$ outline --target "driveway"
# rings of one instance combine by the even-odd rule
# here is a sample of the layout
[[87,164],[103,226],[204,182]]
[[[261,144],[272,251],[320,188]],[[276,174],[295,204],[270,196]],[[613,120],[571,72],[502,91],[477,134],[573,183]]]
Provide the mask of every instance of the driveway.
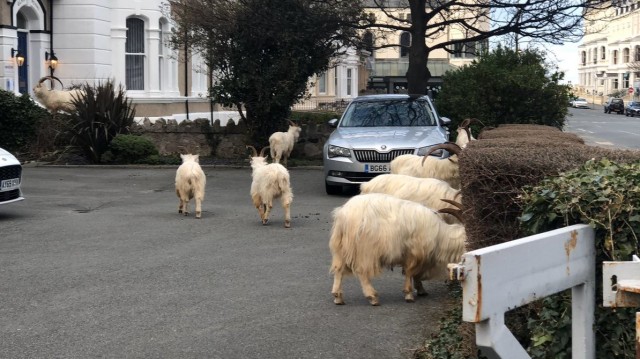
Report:
[[354,277],[345,279],[345,307],[332,304],[329,241],[331,211],[349,198],[325,195],[321,169],[292,169],[292,229],[283,228],[283,209],[276,203],[269,226],[262,226],[249,196],[250,168],[205,168],[207,184],[202,220],[178,215],[173,183],[176,168],[26,167],[22,187],[27,200],[0,207],[0,358],[408,358],[436,328],[446,300],[446,285],[441,282],[425,283],[430,296],[418,298],[415,304],[403,302],[401,270],[386,273],[374,283],[383,305],[370,307]]

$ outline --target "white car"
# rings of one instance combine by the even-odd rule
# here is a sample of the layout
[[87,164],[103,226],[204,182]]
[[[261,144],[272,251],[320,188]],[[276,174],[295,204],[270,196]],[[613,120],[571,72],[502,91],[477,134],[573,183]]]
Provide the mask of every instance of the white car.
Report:
[[24,199],[21,191],[22,173],[22,167],[18,159],[6,150],[0,148],[0,205],[20,201]]
[[576,98],[570,102],[571,106],[575,108],[589,108],[589,105],[585,98]]

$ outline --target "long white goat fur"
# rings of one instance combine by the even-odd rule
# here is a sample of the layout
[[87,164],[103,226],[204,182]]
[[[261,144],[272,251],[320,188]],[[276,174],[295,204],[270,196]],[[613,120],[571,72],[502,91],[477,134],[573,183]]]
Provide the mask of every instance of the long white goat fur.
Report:
[[280,163],[281,158],[285,166],[287,165],[287,160],[291,153],[300,135],[301,128],[291,123],[287,132],[274,132],[269,138],[270,155],[275,163]]
[[334,273],[334,285],[332,290],[335,304],[342,304],[342,275],[354,273],[360,281],[364,294],[374,306],[378,304],[377,293],[370,283],[370,279],[381,274],[383,269],[396,266],[402,266],[405,274],[405,300],[413,301],[411,280],[416,281],[446,277],[447,263],[458,263],[465,249],[466,233],[463,225],[445,223],[436,212],[418,203],[401,199],[385,194],[365,194],[355,196],[333,211],[333,222],[329,245],[332,256],[331,272]]
[[[369,181],[361,184],[360,189],[362,194],[371,193],[382,193],[391,195],[395,197],[419,203],[436,211],[443,208],[458,208],[450,203],[441,200],[446,199],[462,203],[461,194],[459,189],[455,189],[446,182],[435,178],[421,178],[399,174],[383,174],[375,177]],[[441,214],[442,218],[448,223],[460,223],[455,217],[449,214]]]
[[280,200],[285,212],[285,227],[289,228],[291,224],[290,208],[293,198],[293,194],[290,183],[290,176],[288,171],[283,165],[276,163],[268,164],[265,157],[255,155],[251,157],[252,177],[252,183],[250,192],[254,206],[257,208],[263,224],[267,224],[274,199],[280,198]]
[[189,201],[195,198],[195,210],[196,218],[201,218],[201,206],[205,195],[206,177],[199,163],[199,155],[187,154],[181,154],[182,163],[178,168],[176,172],[175,183],[176,193],[180,201],[178,211],[180,213],[189,214]]
[[[443,159],[433,156],[427,156],[427,157],[410,154],[406,154],[397,157],[390,162],[390,172],[393,174],[402,174],[415,177],[426,178],[434,178],[442,180],[448,183],[452,187],[456,189],[460,189],[460,184],[459,167],[457,161],[457,155],[453,155],[447,159]],[[423,165],[423,159],[425,160]]]
[[40,81],[33,89],[35,97],[40,101],[43,106],[53,113],[60,111],[64,111],[69,112],[74,110],[75,106],[72,102],[74,98],[79,99],[84,93],[84,91],[79,89],[69,90],[63,90],[47,89]]

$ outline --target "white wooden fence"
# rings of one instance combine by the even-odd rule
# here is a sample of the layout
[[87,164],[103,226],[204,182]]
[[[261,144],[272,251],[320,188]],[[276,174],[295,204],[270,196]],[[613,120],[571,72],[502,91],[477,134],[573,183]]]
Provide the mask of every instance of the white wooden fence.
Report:
[[572,358],[587,359],[595,359],[594,311],[595,307],[595,250],[593,229],[586,225],[575,225],[488,247],[465,253],[461,263],[449,265],[452,278],[462,281],[463,295],[463,321],[476,323],[476,342],[483,354],[489,358],[516,359],[531,358],[504,324],[504,313],[533,301],[572,288]]

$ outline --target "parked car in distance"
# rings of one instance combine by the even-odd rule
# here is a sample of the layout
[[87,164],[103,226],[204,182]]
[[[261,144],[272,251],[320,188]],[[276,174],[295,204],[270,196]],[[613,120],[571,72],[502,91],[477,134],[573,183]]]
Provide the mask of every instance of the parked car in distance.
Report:
[[21,191],[22,173],[22,167],[18,159],[6,150],[0,148],[0,205],[19,201],[24,199]]
[[604,113],[607,113],[616,112],[619,114],[623,114],[625,110],[624,109],[624,101],[620,98],[616,98],[610,97],[604,105]]
[[640,116],[640,102],[636,101],[630,101],[625,108],[625,115],[628,116],[634,117],[635,116]]
[[[449,134],[447,127],[451,121],[445,117],[440,117],[428,96],[412,96],[404,94],[388,94],[384,95],[368,95],[357,97],[348,105],[340,119],[331,119],[328,124],[335,128],[323,147],[323,160],[326,194],[340,194],[344,188],[357,188],[361,184],[380,174],[390,173],[390,163],[395,157],[406,154],[424,155],[432,145],[448,142]],[[431,155],[445,157],[449,155],[446,151],[438,150]]]
[[585,98],[574,98],[570,103],[571,107],[576,108],[591,108]]

